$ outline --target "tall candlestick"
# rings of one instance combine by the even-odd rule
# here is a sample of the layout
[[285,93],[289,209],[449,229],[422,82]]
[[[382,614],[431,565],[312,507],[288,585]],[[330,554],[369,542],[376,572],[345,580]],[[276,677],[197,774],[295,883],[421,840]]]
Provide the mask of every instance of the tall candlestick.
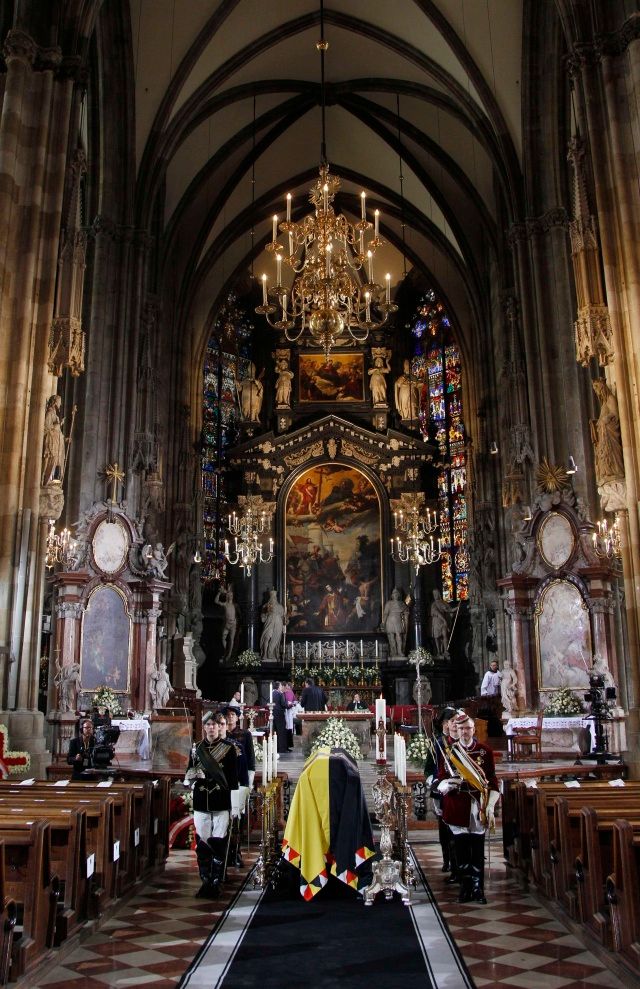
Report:
[[270,683],[269,699],[269,703],[273,703],[273,682]]

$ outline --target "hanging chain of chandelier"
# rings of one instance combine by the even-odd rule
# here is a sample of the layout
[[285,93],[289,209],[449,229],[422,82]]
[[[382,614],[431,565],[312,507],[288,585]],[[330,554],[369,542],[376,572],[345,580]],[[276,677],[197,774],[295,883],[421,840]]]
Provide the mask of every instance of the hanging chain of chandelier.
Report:
[[442,542],[440,537],[433,538],[439,524],[436,512],[432,512],[428,507],[425,512],[423,503],[424,497],[420,495],[408,496],[404,494],[402,500],[402,508],[393,512],[395,536],[390,538],[391,555],[394,561],[413,566],[417,575],[421,567],[434,564],[440,559],[442,552]]
[[[314,211],[298,223],[291,219],[292,197],[287,195],[286,220],[278,224],[278,216],[274,214],[272,240],[265,248],[275,259],[275,284],[269,285],[267,275],[262,274],[262,304],[256,308],[256,313],[264,315],[272,328],[282,331],[289,342],[296,342],[307,331],[313,345],[321,348],[327,356],[339,339],[349,335],[356,343],[363,343],[372,331],[382,327],[398,307],[390,301],[391,275],[387,273],[384,287],[375,281],[374,266],[375,253],[384,243],[379,234],[380,211],[375,209],[374,223],[367,219],[365,191],[361,193],[361,219],[354,224],[343,214],[336,215],[333,204],[341,179],[330,175],[328,163],[322,162],[318,180],[309,192]],[[283,264],[294,272],[291,287],[284,286],[282,276]],[[287,237],[287,248],[278,238],[278,230]]]
[[238,565],[243,568],[246,577],[250,576],[254,566],[260,563],[269,563],[274,557],[274,543],[272,538],[269,539],[269,547],[267,551],[261,537],[269,529],[271,522],[271,515],[265,510],[260,511],[248,500],[240,515],[234,510],[228,517],[228,527],[230,535],[234,538],[234,545],[232,550],[227,539],[224,543],[224,557],[232,567]]

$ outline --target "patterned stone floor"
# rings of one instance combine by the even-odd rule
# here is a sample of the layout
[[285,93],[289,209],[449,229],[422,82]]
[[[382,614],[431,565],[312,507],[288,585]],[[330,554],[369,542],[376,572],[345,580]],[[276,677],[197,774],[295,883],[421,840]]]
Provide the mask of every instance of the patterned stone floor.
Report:
[[[489,904],[457,904],[457,888],[444,885],[439,847],[431,836],[420,835],[412,845],[428,877],[446,921],[478,989],[517,987],[524,989],[590,989],[596,985],[608,989],[626,989],[640,984],[624,971],[617,975],[587,948],[583,940],[571,933],[534,895],[524,893],[507,876],[500,855],[499,838],[494,838],[495,855],[487,888]],[[217,901],[204,901],[193,898],[199,885],[193,852],[173,851],[165,872],[119,908],[118,913],[64,958],[65,962],[19,982],[16,989],[97,989],[148,985],[161,989],[175,986],[230,900],[236,893],[247,870],[231,872],[224,897]],[[245,856],[246,862],[253,861],[256,855]]]
[[590,989],[596,985],[607,989],[626,989],[640,985],[638,980],[614,963],[618,974],[586,948],[586,941],[571,933],[536,896],[522,892],[517,884],[507,876],[502,856],[501,836],[497,835],[492,840],[493,861],[489,880],[486,884],[487,905],[457,903],[458,887],[445,885],[446,874],[440,872],[442,861],[439,844],[430,838],[423,842],[412,842],[413,849],[428,878],[443,915],[478,989],[505,989],[510,986],[525,989]]

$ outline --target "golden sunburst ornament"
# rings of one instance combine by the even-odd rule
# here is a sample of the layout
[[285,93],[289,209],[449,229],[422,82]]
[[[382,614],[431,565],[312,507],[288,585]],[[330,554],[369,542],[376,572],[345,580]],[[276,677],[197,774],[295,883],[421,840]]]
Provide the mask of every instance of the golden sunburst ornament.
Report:
[[536,470],[536,479],[539,490],[549,493],[559,491],[568,486],[569,482],[569,476],[565,468],[559,465],[550,464],[545,456],[540,462]]

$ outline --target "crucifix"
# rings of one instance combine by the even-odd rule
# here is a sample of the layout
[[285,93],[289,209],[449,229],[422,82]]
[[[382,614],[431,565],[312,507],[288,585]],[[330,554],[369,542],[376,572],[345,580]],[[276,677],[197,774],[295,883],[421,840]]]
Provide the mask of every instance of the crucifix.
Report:
[[421,710],[422,698],[422,678],[420,669],[422,665],[425,665],[426,661],[420,654],[420,650],[416,650],[415,653],[414,658],[409,658],[408,662],[416,667],[416,678],[418,717],[418,733],[423,734],[422,721],[422,714]]
[[110,501],[114,504],[117,500],[117,494],[118,486],[124,482],[125,472],[121,470],[118,463],[114,462],[113,464],[110,464],[105,468],[104,473],[105,478],[111,483],[111,490]]

